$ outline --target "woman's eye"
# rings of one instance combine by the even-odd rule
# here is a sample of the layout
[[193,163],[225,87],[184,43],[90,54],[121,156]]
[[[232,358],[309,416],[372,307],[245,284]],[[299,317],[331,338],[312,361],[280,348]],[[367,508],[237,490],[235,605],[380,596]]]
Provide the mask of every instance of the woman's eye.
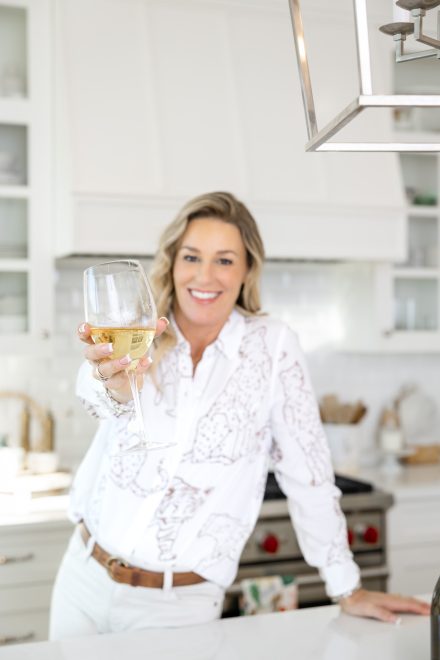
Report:
[[188,254],[183,256],[183,260],[193,263],[197,261],[197,256]]
[[231,260],[227,258],[220,258],[219,261],[220,264],[223,265],[231,265],[233,263],[232,260]]

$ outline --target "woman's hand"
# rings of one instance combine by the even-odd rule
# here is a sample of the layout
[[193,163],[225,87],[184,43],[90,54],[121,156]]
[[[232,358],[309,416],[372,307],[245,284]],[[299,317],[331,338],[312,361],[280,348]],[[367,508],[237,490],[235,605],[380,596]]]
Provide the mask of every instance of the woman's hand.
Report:
[[406,613],[426,615],[430,614],[430,605],[426,603],[411,597],[406,597],[399,595],[372,591],[368,591],[364,589],[359,589],[347,598],[341,599],[339,603],[343,611],[351,615],[368,617],[391,623],[396,623],[399,619],[398,614],[402,613]]
[[[117,360],[112,359],[112,350],[109,344],[95,344],[90,334],[90,326],[86,323],[82,323],[78,329],[78,336],[87,346],[84,352],[84,356],[93,367],[94,365],[93,377],[102,383],[105,388],[109,390],[111,396],[121,403],[126,403],[132,399],[131,391],[127,375],[125,370],[130,362],[129,356],[125,356]],[[145,355],[139,361],[135,371],[137,378],[137,382],[138,390],[142,388],[145,374],[152,362],[151,358]],[[158,321],[156,328],[156,337],[160,336],[168,326],[169,322],[165,317],[161,317]]]

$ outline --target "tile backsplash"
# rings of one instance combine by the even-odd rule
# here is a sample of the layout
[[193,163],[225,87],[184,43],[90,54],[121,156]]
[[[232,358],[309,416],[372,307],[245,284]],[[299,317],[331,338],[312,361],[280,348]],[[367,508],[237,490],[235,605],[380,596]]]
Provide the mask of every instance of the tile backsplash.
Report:
[[[375,456],[377,422],[383,406],[390,402],[404,384],[415,383],[433,399],[440,411],[440,392],[438,385],[440,354],[375,354],[347,353],[337,349],[344,335],[348,332],[355,316],[358,328],[366,327],[371,305],[366,284],[372,267],[367,264],[274,262],[266,264],[262,284],[263,306],[265,310],[286,321],[297,331],[307,356],[312,380],[317,397],[333,392],[349,403],[361,398],[369,408],[363,424],[363,463],[374,462]],[[55,442],[63,466],[75,469],[87,449],[97,423],[86,414],[75,396],[75,381],[77,369],[82,359],[82,347],[76,336],[77,324],[83,320],[82,270],[94,261],[87,259],[66,259],[58,263],[56,290],[56,333],[53,339],[53,353],[51,357],[8,356],[3,359],[3,368],[0,374],[0,390],[23,390],[54,414],[55,422]],[[19,405],[1,402],[0,435],[8,435],[18,442],[19,428]],[[427,442],[440,442],[440,422],[423,438]]]

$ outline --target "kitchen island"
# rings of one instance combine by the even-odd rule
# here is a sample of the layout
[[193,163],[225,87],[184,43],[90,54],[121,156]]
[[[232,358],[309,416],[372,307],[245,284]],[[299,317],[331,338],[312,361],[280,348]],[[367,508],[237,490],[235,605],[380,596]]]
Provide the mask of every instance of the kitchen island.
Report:
[[400,625],[387,624],[376,621],[352,617],[341,613],[337,605],[281,613],[225,619],[208,624],[176,629],[153,629],[134,632],[76,638],[54,642],[41,642],[0,648],[0,660],[95,660],[101,658],[108,660],[118,660],[125,658],[132,660],[354,660],[415,660],[429,657],[430,617],[404,615]]

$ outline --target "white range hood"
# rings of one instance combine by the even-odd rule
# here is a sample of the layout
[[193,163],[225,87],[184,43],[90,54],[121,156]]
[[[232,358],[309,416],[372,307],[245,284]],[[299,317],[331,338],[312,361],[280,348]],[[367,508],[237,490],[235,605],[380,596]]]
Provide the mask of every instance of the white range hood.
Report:
[[[251,207],[261,227],[270,258],[393,260],[405,256],[405,220],[403,189],[396,154],[304,154],[305,125],[287,0],[92,0],[57,0],[55,25],[57,52],[55,95],[57,122],[56,151],[57,254],[153,254],[161,230],[189,197],[211,190],[231,190]],[[330,10],[322,0],[309,0],[306,17],[312,18],[313,30],[309,37],[338,59],[348,38],[344,8]],[[336,73],[331,80],[323,80],[324,111],[331,113],[332,95],[351,95],[352,80]],[[383,71],[384,85],[391,72]]]

